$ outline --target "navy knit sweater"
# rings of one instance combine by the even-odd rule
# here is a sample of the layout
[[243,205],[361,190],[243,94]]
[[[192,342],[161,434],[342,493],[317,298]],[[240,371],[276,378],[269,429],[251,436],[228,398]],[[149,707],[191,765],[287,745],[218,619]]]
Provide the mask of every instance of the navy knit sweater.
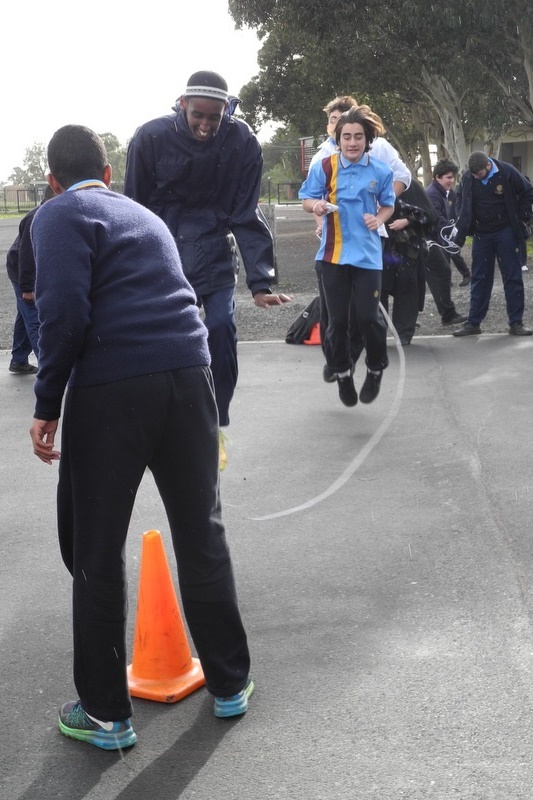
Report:
[[36,301],[41,325],[39,369],[35,386],[36,400],[35,418],[48,420],[57,419],[60,414],[62,397],[66,386],[91,386],[155,372],[210,364],[206,330],[200,318],[195,295],[184,276],[175,243],[165,224],[148,210],[130,199],[102,188],[87,188],[67,192],[44,204],[35,215],[31,233],[37,268]]

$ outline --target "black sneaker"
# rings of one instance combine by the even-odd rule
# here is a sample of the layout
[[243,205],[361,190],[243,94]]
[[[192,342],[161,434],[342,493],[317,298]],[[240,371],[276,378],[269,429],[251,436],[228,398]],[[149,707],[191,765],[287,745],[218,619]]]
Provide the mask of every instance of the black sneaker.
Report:
[[463,287],[469,285],[471,282],[471,276],[469,275],[465,275],[459,284],[459,287]]
[[527,328],[521,323],[515,323],[510,326],[508,331],[510,335],[521,336],[528,336],[533,335],[533,331]]
[[[337,373],[330,368],[326,363],[323,368],[323,380],[328,383],[334,383],[337,379]],[[350,375],[353,376],[355,371],[355,364],[353,361],[350,368]]]
[[482,334],[482,330],[480,326],[472,324],[473,323],[466,322],[463,327],[453,332],[452,336],[461,337],[465,336]]
[[12,360],[10,363],[9,370],[11,373],[18,374],[35,374],[39,371],[37,367],[27,362],[23,363],[16,362]]
[[323,368],[323,380],[328,383],[332,383],[336,381],[337,377],[337,373],[330,368],[326,363]]
[[456,313],[451,319],[442,320],[442,324],[446,326],[454,324],[461,324],[467,322],[468,318],[467,316]]
[[348,407],[352,407],[356,405],[358,401],[357,393],[353,382],[353,378],[351,375],[340,378],[342,377],[337,376],[338,389],[341,402]]
[[378,396],[383,373],[382,371],[376,374],[369,371],[367,371],[367,375],[360,393],[360,399],[362,403],[371,403]]

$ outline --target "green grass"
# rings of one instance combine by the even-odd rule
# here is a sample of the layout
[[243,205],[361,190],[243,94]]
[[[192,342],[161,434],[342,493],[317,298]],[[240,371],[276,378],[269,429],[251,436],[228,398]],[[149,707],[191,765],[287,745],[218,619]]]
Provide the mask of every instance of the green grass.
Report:
[[2,203],[0,206],[0,219],[13,218],[17,218],[25,215],[31,208],[26,208],[22,210],[16,205]]

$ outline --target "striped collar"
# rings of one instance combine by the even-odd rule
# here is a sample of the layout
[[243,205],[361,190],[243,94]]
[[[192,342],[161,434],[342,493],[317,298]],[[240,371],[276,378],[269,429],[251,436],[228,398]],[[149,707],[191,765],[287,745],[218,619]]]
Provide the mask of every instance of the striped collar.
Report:
[[96,179],[89,179],[80,181],[70,186],[66,191],[73,191],[86,188],[95,187],[107,189],[108,188],[104,182],[100,180]]

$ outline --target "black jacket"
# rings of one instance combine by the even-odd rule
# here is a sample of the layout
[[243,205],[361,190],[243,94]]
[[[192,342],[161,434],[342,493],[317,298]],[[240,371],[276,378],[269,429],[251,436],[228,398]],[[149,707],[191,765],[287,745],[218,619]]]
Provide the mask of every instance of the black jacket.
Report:
[[[397,276],[402,270],[409,269],[416,270],[418,290],[418,307],[420,312],[424,309],[425,287],[425,267],[428,250],[427,240],[436,222],[436,213],[424,189],[417,179],[414,177],[409,187],[396,199],[394,213],[386,224],[388,238],[384,238],[382,289],[385,294],[395,294]],[[409,225],[400,231],[390,230],[389,223],[397,219],[409,219]]]
[[443,187],[435,179],[428,186],[425,191],[432,204],[437,217],[434,227],[431,233],[431,238],[441,244],[446,244],[441,233],[444,227],[447,238],[451,235],[451,227],[446,230],[450,223],[450,201]]
[[18,284],[23,293],[29,293],[34,292],[36,267],[30,235],[31,222],[39,207],[39,205],[26,214],[20,222],[17,237],[9,249],[6,258],[6,264],[8,275],[11,281]]
[[[515,167],[505,162],[501,162],[495,159],[491,159],[497,168],[499,173],[509,220],[517,242],[523,241],[528,238],[528,231],[525,223],[529,223],[533,214],[533,187]],[[453,240],[461,248],[467,236],[475,233],[475,222],[473,218],[472,199],[472,182],[474,178],[468,169],[463,177],[457,193],[456,209],[457,213],[457,233]]]
[[247,283],[252,293],[268,289],[275,280],[273,238],[265,218],[258,208],[263,161],[259,142],[247,124],[233,117],[224,116],[217,134],[206,142],[199,142],[191,132],[183,114],[179,112],[144,124],[135,133],[128,148],[125,182],[125,194],[150,209],[166,223],[177,243],[185,274],[199,296],[234,285],[237,266],[236,242],[246,271]]

